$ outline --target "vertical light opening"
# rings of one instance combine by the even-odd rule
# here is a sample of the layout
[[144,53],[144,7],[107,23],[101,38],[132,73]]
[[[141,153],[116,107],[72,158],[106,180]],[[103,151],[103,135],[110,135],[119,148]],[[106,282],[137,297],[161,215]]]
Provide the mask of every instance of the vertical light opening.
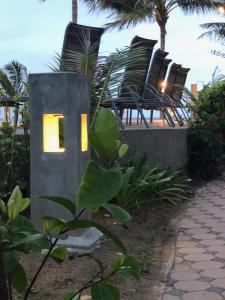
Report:
[[81,114],[81,151],[84,152],[88,151],[88,121],[87,114]]
[[43,147],[44,152],[63,152],[65,151],[64,144],[64,115],[62,114],[44,114],[43,117]]

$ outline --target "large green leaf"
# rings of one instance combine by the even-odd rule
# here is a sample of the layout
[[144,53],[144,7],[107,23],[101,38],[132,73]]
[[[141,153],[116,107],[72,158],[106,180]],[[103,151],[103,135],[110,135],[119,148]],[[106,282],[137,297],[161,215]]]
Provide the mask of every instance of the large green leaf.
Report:
[[91,220],[73,220],[75,221],[71,221],[67,222],[67,225],[68,229],[73,230],[93,227],[97,229],[113,241],[121,250],[125,255],[127,252],[126,248],[121,240],[113,233],[110,230],[103,226]]
[[121,172],[117,170],[109,170],[101,168],[93,161],[90,161],[87,167],[84,175],[81,182],[78,192],[78,206],[81,208],[93,209],[94,208],[99,207],[103,204],[111,200],[116,195],[119,190],[121,186],[122,179]]
[[4,264],[6,272],[8,272],[8,273],[12,271],[18,263],[20,258],[20,256],[19,252],[15,251],[10,251],[12,252],[5,252],[3,253],[4,259]]
[[74,291],[67,292],[64,297],[64,300],[80,300],[80,294],[76,294],[79,292],[76,290],[72,290]]
[[67,256],[67,248],[64,246],[60,246],[56,248],[52,251],[51,256],[54,259],[59,262],[61,262],[65,260]]
[[140,274],[138,264],[135,258],[132,256],[124,255],[126,256],[120,256],[115,259],[113,263],[113,270],[121,275],[126,278],[130,278],[138,280],[140,279]]
[[112,159],[116,152],[119,148],[121,142],[119,140],[115,139],[111,136],[109,132],[92,132],[89,137],[92,145],[100,158],[107,160],[108,160]]
[[10,197],[7,205],[8,209],[8,213],[9,219],[13,219],[19,214],[20,210],[21,203],[22,199],[23,199],[22,194],[18,186],[16,186],[12,193]]
[[91,288],[91,290],[92,300],[120,300],[120,294],[119,289],[115,286],[107,282],[103,282],[98,282],[93,284]]
[[127,152],[129,148],[130,147],[126,144],[122,144],[119,149],[118,153],[120,158],[122,158],[124,155],[125,157],[125,155]]
[[63,198],[63,197],[46,196],[42,196],[39,198],[44,199],[45,199],[53,202],[58,204],[59,205],[64,206],[62,207],[66,208],[74,217],[76,213],[76,207],[75,205],[71,200]]
[[129,213],[119,206],[114,204],[108,203],[107,203],[102,206],[115,218],[115,219],[121,222],[125,222],[131,220],[131,217]]
[[37,231],[34,227],[30,220],[23,216],[19,215],[14,219],[8,221],[8,225],[10,228],[11,232],[26,233],[37,233]]
[[27,277],[25,272],[23,268],[20,264],[17,264],[13,269],[10,274],[11,280],[12,285],[14,289],[16,289],[17,292],[21,294],[22,293],[24,293],[27,285]]
[[98,114],[95,120],[94,127],[94,131],[98,133],[100,132],[103,133],[109,133],[113,139],[118,140],[120,137],[120,132],[119,123],[116,117],[112,112],[111,110],[107,109],[101,109]]
[[49,247],[49,242],[47,238],[46,238],[44,234],[32,234],[32,235],[16,241],[8,248],[11,250],[21,250],[21,251],[29,249],[35,249],[33,248],[40,249],[48,249]]
[[7,214],[7,208],[5,203],[1,198],[0,201],[0,210],[3,214]]
[[49,234],[57,233],[61,233],[62,231],[65,227],[66,221],[61,219],[56,218],[51,216],[44,216],[43,218],[42,216],[43,224],[43,229]]

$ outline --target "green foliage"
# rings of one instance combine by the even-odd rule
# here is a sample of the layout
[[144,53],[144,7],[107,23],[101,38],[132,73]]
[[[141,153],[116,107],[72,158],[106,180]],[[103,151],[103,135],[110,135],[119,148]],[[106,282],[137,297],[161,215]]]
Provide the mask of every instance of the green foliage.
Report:
[[162,201],[167,201],[173,203],[178,203],[176,202],[187,200],[188,189],[189,187],[188,183],[189,181],[186,177],[182,176],[177,172],[170,170],[162,170],[158,168],[150,166],[147,162],[147,157],[136,154],[125,166],[123,169],[123,173],[122,186],[116,198],[119,205],[125,209],[130,209],[139,205],[146,202],[155,200]]
[[205,87],[199,94],[199,98],[193,103],[192,107],[193,113],[195,118],[190,122],[189,143],[189,171],[192,176],[204,178],[211,178],[221,173],[225,160],[225,143],[224,139],[225,133],[225,80],[213,85]]
[[[0,196],[4,197],[2,196],[9,194],[12,190],[14,186],[19,185],[21,189],[27,193],[29,188],[28,189],[29,179],[29,167],[30,163],[29,158],[29,148],[26,140],[22,138],[17,136],[13,144],[13,148],[12,150],[13,134],[13,129],[9,122],[4,122],[0,128],[0,154],[1,168],[0,191]],[[13,153],[14,160],[17,163],[13,165],[13,170],[10,182],[9,181],[9,173],[11,173],[12,159],[12,151]]]
[[38,251],[43,248],[49,248],[50,245],[48,240],[44,234],[40,234],[33,226],[30,220],[20,215],[20,213],[24,211],[30,204],[30,200],[26,198],[24,199],[20,190],[18,186],[14,190],[7,204],[1,200],[0,221],[0,251],[3,255],[5,271],[10,278],[12,287],[17,290],[18,293],[22,293],[26,290],[27,284],[27,279],[25,271],[23,267],[20,263],[20,258],[23,253],[27,253],[30,251]]

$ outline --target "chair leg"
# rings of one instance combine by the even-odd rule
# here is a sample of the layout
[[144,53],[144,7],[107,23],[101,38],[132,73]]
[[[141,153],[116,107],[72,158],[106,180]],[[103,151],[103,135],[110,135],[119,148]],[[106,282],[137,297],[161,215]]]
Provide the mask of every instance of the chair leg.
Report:
[[150,114],[150,123],[154,122],[153,121],[153,111],[154,113],[153,109],[151,109]]

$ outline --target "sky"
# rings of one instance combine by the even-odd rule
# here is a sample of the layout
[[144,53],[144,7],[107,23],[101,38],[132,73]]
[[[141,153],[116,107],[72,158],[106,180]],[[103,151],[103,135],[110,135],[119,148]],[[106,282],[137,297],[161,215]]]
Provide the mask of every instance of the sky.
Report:
[[[12,60],[17,60],[27,66],[29,73],[48,72],[53,56],[57,52],[61,52],[65,29],[71,18],[71,0],[49,0],[45,3],[42,3],[38,0],[0,0],[0,20],[1,24],[0,29],[0,68]],[[221,72],[225,74],[225,59],[210,54],[213,49],[221,49],[220,45],[207,39],[197,39],[202,32],[199,24],[207,22],[220,21],[224,21],[221,15],[215,14],[204,16],[186,16],[178,9],[172,13],[168,22],[167,31],[166,49],[169,53],[169,56],[173,61],[191,69],[188,76],[187,83],[188,89],[191,84],[198,82],[199,88],[203,83],[208,83],[216,66],[220,66]],[[159,30],[157,24],[146,23],[130,29],[118,32],[117,30],[105,33],[102,38],[100,52],[105,54],[119,48],[129,45],[132,38],[136,35],[151,39],[159,39]],[[108,21],[106,13],[100,13],[90,14],[84,3],[80,0],[79,5],[79,16],[78,23],[86,25],[101,27]]]

